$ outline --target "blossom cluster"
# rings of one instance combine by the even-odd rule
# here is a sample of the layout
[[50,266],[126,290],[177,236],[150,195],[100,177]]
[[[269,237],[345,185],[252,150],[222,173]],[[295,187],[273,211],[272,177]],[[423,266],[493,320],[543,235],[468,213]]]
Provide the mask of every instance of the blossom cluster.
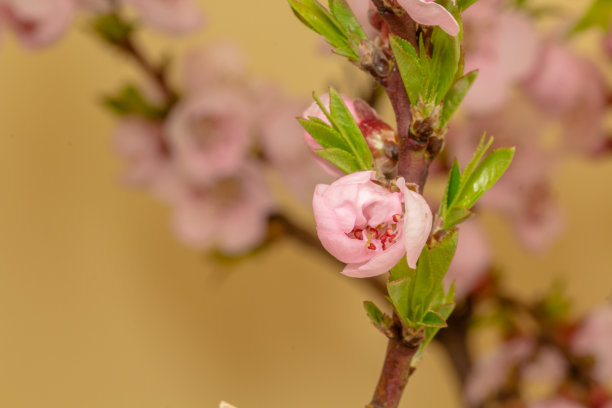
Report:
[[[7,29],[13,33],[25,47],[35,49],[49,45],[60,39],[69,28],[78,10],[89,12],[99,13],[112,11],[120,2],[116,2],[108,0],[0,0],[0,31]],[[146,24],[169,34],[183,34],[194,31],[199,28],[203,20],[201,13],[192,0],[123,0],[136,10],[140,19]]]

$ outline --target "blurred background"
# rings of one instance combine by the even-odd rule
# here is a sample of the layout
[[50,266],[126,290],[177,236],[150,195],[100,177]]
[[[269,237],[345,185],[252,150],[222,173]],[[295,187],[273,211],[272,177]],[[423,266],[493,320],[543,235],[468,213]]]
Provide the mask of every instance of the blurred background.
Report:
[[[146,194],[123,187],[120,182],[121,162],[110,145],[115,120],[100,107],[100,95],[139,75],[130,64],[92,38],[79,19],[60,43],[36,52],[25,50],[9,36],[4,36],[0,50],[0,318],[0,407],[149,407],[216,407],[222,399],[240,407],[361,407],[370,399],[382,363],[386,341],[370,324],[360,303],[372,297],[353,280],[339,274],[338,266],[294,242],[282,242],[247,262],[225,267],[178,243],[168,227],[169,210]],[[553,185],[566,219],[562,235],[543,253],[530,253],[517,243],[508,223],[492,213],[482,215],[494,252],[509,287],[527,297],[541,292],[558,277],[564,277],[577,314],[612,297],[612,206],[612,159],[573,159],[561,162]],[[329,84],[356,77],[355,70],[339,58],[321,55],[321,40],[297,22],[284,0],[269,2],[199,2],[206,15],[206,27],[198,34],[178,39],[147,33],[142,40],[155,56],[168,49],[175,53],[222,38],[231,40],[243,49],[252,72],[281,84],[291,96],[309,98],[311,91],[324,92]],[[444,356],[435,344],[412,378],[402,406],[458,407],[458,387]],[[574,45],[584,53],[596,52],[599,33],[588,33]],[[565,10],[583,11],[588,2],[556,1]],[[307,207],[297,209],[305,225],[312,226]]]

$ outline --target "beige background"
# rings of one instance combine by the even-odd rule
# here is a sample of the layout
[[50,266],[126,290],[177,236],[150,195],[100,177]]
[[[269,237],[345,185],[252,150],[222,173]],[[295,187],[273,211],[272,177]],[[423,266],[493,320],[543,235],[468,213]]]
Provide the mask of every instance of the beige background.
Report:
[[[214,266],[200,254],[178,245],[167,228],[168,210],[145,194],[125,189],[117,182],[121,163],[109,147],[113,120],[96,105],[96,97],[137,74],[130,66],[85,34],[82,21],[61,44],[38,53],[25,52],[6,36],[0,49],[0,332],[0,407],[99,408],[209,408],[224,398],[241,408],[360,407],[369,399],[379,372],[386,341],[369,325],[360,305],[367,295],[324,260],[289,242],[251,263],[224,270]],[[557,275],[568,277],[568,290],[579,310],[596,305],[612,294],[612,246],[609,235],[612,228],[612,160],[588,162],[574,159],[562,166],[556,188],[567,216],[566,232],[544,255],[528,255],[512,241],[508,226],[491,214],[484,217],[494,234],[493,244],[511,287],[527,295],[538,292]],[[316,37],[296,22],[284,1],[201,2],[208,14],[208,29],[177,44],[157,36],[148,36],[147,43],[158,51],[170,45],[176,50],[222,37],[234,40],[244,48],[254,71],[282,83],[293,95],[307,95],[352,70],[338,58],[320,58]],[[445,359],[434,347],[411,381],[404,407],[456,407],[454,378],[446,374]]]

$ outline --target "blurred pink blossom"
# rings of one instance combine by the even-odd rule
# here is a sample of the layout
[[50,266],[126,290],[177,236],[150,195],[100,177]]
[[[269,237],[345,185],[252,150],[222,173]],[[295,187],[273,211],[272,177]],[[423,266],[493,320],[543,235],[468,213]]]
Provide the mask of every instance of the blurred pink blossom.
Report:
[[159,176],[168,159],[165,149],[165,145],[163,139],[163,130],[161,124],[149,121],[136,117],[130,117],[120,121],[117,127],[114,140],[114,145],[118,152],[127,162],[126,168],[123,177],[130,185],[151,186]]
[[522,369],[522,376],[525,381],[532,384],[544,385],[548,391],[555,391],[565,378],[568,367],[568,363],[564,356],[556,349],[551,347],[544,347],[539,350],[534,360],[528,362]]
[[585,406],[561,397],[557,397],[552,399],[541,401],[528,405],[528,408],[586,408]]
[[255,247],[263,241],[267,230],[267,217],[275,208],[275,203],[262,177],[261,171],[256,165],[246,163],[231,176],[220,178],[206,185],[185,184],[180,188],[174,188],[173,197],[169,197],[174,207],[173,227],[179,239],[185,244],[198,249],[207,249],[216,248],[228,254],[241,254]]
[[432,217],[430,208],[422,196],[406,188],[403,178],[396,180],[401,193],[392,192],[378,184],[374,183],[375,171],[361,171],[344,176],[330,185],[321,184],[316,187],[313,199],[313,210],[319,238],[326,250],[341,261],[348,264],[342,273],[348,276],[364,278],[386,273],[405,255],[409,265],[413,268],[430,233]]
[[445,277],[444,282],[447,290],[453,281],[455,283],[456,299],[459,300],[471,293],[487,274],[491,266],[492,260],[491,250],[486,235],[476,220],[472,219],[462,223],[459,227],[459,235],[457,248],[449,269]]
[[243,161],[250,141],[251,115],[252,108],[241,94],[236,94],[231,90],[211,89],[210,91],[189,97],[183,100],[173,109],[166,123],[166,131],[170,150],[179,168],[183,170],[186,176],[197,182],[204,182],[228,175],[236,170]]
[[437,3],[433,0],[398,0],[398,3],[403,7],[413,20],[422,25],[434,26],[438,26],[451,36],[455,36],[459,33],[460,29],[459,25],[452,14],[443,6]]
[[171,34],[180,35],[192,32],[200,27],[203,21],[203,16],[193,0],[129,0],[139,11],[144,21],[153,27]]
[[208,46],[188,53],[184,61],[182,69],[183,87],[190,94],[195,94],[208,91],[212,88],[233,88],[240,87],[247,90],[252,80],[247,77],[246,63],[243,55],[237,47],[229,42],[221,41]]
[[59,39],[67,30],[71,24],[74,13],[74,4],[72,0],[0,0],[0,23],[11,29],[25,46],[32,49],[43,47],[51,44]]
[[462,105],[471,112],[480,114],[488,113],[500,108],[505,102],[511,87],[526,77],[535,66],[540,46],[540,40],[531,19],[522,12],[514,12],[504,11],[499,7],[499,3],[480,1],[469,8],[464,14],[466,52],[465,57],[465,71],[479,70],[478,76]]
[[268,86],[260,91],[257,113],[259,120],[261,146],[264,159],[278,171],[285,181],[288,187],[297,197],[305,202],[311,201],[316,184],[331,182],[331,178],[314,159],[311,151],[303,141],[303,130],[295,118],[304,110],[305,103],[289,99],[274,87]]
[[524,338],[517,338],[503,343],[483,358],[477,360],[475,365],[467,380],[466,387],[466,398],[469,404],[473,406],[478,406],[488,398],[503,387],[507,380],[512,370],[531,355],[535,349],[535,344],[532,339]]
[[89,11],[98,12],[106,12],[112,9],[112,2],[108,0],[74,0],[77,6],[81,7]]
[[590,151],[598,144],[603,136],[602,119],[606,110],[608,98],[605,81],[600,73],[593,64],[573,54],[563,46],[552,42],[548,42],[541,53],[536,69],[524,83],[523,88],[542,111],[553,119],[558,120],[562,122],[566,145],[573,151],[578,148],[584,151]]
[[594,375],[601,383],[608,383],[612,378],[612,305],[607,304],[592,311],[586,318],[573,337],[571,343],[573,351],[578,354],[589,355],[594,358]]

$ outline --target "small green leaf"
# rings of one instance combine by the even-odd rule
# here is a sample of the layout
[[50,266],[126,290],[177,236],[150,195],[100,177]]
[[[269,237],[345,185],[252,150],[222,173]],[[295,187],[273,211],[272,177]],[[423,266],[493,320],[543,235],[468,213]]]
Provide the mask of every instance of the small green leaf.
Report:
[[410,101],[413,105],[417,104],[420,95],[426,82],[425,71],[418,56],[414,47],[408,42],[396,36],[390,35],[390,42],[395,59],[407,93]]
[[396,281],[392,281],[387,284],[387,287],[390,298],[395,309],[399,316],[405,319],[409,319],[411,315],[410,304],[410,297],[412,293],[412,287],[413,283],[411,277],[406,277]]
[[436,312],[437,311],[429,310],[425,315],[422,322],[424,326],[429,327],[442,328],[447,327],[447,323],[440,313]]
[[456,74],[460,57],[460,46],[458,37],[448,35],[440,27],[434,27],[431,40],[433,48],[433,53],[431,59],[430,68],[428,72],[429,94],[427,101],[434,101],[436,106],[442,101],[452,84]]
[[460,187],[460,191],[464,188],[467,181],[470,177],[472,173],[486,152],[490,147],[495,139],[492,137],[486,140],[486,132],[481,138],[477,147],[470,161],[465,168],[462,174],[461,184]]
[[442,227],[446,230],[449,230],[458,224],[465,221],[473,215],[471,211],[465,208],[461,207],[453,206],[446,214],[445,218],[443,218],[444,223]]
[[358,40],[366,40],[367,37],[362,27],[354,15],[354,14],[345,0],[329,0],[329,8],[332,15],[336,20],[337,22],[342,28],[349,39],[358,44],[361,42]]
[[493,186],[506,170],[513,159],[515,148],[504,148],[494,151],[486,157],[474,171],[466,183],[457,202],[457,206],[470,209],[476,202],[489,188]]
[[390,298],[399,316],[408,324],[417,328],[422,326],[424,317],[437,300],[444,301],[443,279],[452,260],[457,243],[457,232],[452,230],[439,244],[432,248],[426,246],[421,253],[418,261],[416,270],[411,269],[406,265],[401,265],[406,263],[404,258],[391,272],[391,278],[403,276],[399,279],[390,281],[387,286]]
[[350,148],[360,166],[360,170],[368,170],[372,169],[372,154],[362,133],[351,113],[336,90],[330,87],[330,114],[332,122],[337,129],[345,138]]
[[384,313],[372,302],[368,301],[364,301],[364,308],[368,316],[372,322],[375,326],[383,331],[390,328],[393,323],[391,318]]
[[462,12],[478,1],[479,0],[457,0],[457,5],[458,9]]
[[103,99],[104,105],[114,113],[120,116],[125,116],[132,115],[141,116],[150,119],[161,119],[167,114],[166,109],[152,105],[142,94],[136,86],[130,84],[122,88],[115,96],[108,96]]
[[461,174],[457,160],[455,159],[449,175],[448,183],[443,196],[442,204],[440,207],[440,214],[444,217],[447,211],[457,194],[459,190]]
[[346,174],[350,174],[359,171],[363,170],[360,164],[358,163],[353,155],[347,151],[336,148],[326,148],[328,149],[316,150],[315,153],[322,158],[328,161]]
[[405,257],[390,270],[390,275],[389,280],[392,281],[398,280],[407,277],[414,277],[415,270],[409,267],[406,261]]
[[587,10],[585,14],[573,28],[570,33],[571,34],[593,27],[599,27],[605,30],[607,30],[610,26],[612,18],[612,1],[608,0],[594,0],[590,7]]
[[440,127],[444,126],[448,123],[452,116],[458,108],[470,89],[478,74],[478,70],[474,70],[457,80],[445,96],[443,104],[443,108],[440,123]]
[[307,120],[302,118],[298,118],[298,121],[305,130],[324,148],[338,148],[344,150],[349,150],[349,147],[342,135],[330,126],[315,120]]
[[96,34],[105,41],[111,44],[116,45],[125,44],[134,30],[134,25],[121,19],[117,14],[112,13],[98,16],[92,21],[91,26]]
[[352,47],[348,39],[342,29],[326,9],[319,4],[316,0],[288,0],[289,3],[295,15],[309,28],[326,38],[330,45],[335,48],[337,52],[347,57],[352,60],[358,61],[359,57]]

